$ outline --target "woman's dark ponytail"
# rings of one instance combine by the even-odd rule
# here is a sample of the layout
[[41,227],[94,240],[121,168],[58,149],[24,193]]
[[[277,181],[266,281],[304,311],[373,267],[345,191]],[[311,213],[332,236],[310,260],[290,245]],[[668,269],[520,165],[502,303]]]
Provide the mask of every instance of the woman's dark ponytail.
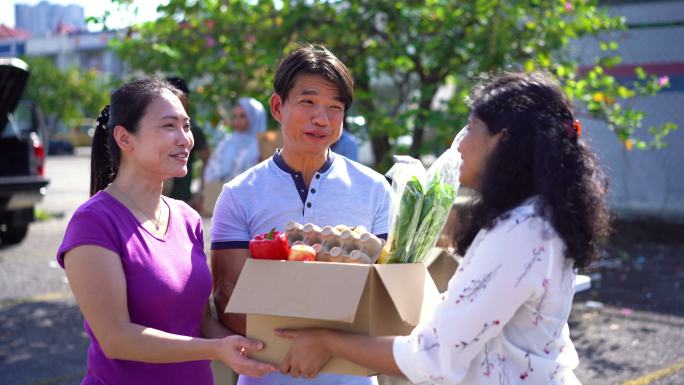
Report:
[[96,125],[93,137],[91,151],[91,168],[90,197],[105,188],[113,180],[115,173],[110,150],[110,137],[113,137],[109,125],[110,105],[106,105],[102,110],[96,121]]

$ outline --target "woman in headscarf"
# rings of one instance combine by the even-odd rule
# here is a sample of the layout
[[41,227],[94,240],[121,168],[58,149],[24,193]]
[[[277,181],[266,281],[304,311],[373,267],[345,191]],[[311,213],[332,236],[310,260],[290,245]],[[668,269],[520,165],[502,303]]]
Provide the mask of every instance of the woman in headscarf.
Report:
[[257,134],[266,130],[266,114],[263,105],[254,98],[240,98],[232,111],[232,125],[233,131],[226,136],[218,145],[209,161],[204,179],[209,182],[227,182],[257,163],[259,159],[259,154]]

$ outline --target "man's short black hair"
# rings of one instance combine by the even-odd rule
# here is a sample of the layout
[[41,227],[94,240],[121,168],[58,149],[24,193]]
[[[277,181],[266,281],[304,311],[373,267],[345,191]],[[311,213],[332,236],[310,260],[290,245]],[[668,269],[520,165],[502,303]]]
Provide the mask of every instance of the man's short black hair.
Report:
[[298,75],[303,74],[308,74],[319,75],[335,84],[345,105],[345,110],[349,110],[353,101],[354,96],[353,85],[353,79],[348,69],[338,58],[322,45],[304,44],[288,55],[284,58],[278,67],[275,77],[274,84],[274,91],[282,98],[283,102],[287,100],[289,92],[294,86],[295,81]]
[[185,81],[181,78],[176,76],[171,76],[173,77],[167,77],[166,80],[179,90],[186,94],[190,94],[190,91]]

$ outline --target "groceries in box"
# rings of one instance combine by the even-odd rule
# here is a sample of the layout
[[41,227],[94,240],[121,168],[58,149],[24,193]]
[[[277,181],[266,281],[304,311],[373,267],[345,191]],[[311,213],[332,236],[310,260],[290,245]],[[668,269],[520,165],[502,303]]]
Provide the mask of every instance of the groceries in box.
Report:
[[[291,340],[277,337],[272,330],[279,328],[325,327],[376,336],[407,335],[420,321],[432,313],[440,299],[438,291],[424,264],[420,263],[396,264],[369,264],[322,262],[303,262],[295,263],[286,261],[250,259],[246,261],[225,312],[247,314],[246,336],[264,341],[264,350],[249,353],[254,358],[278,365],[290,348]],[[322,372],[368,376],[376,372],[341,359],[333,359],[322,368]]]
[[349,227],[342,225],[320,227],[312,223],[302,224],[292,221],[286,224],[284,233],[273,230],[266,234],[260,234],[250,242],[250,251],[253,258],[262,259],[313,260],[331,262],[358,263],[410,263],[423,262],[437,242],[453,206],[459,185],[459,168],[461,160],[456,147],[463,135],[459,134],[452,145],[426,170],[420,161],[407,156],[396,156],[397,161],[387,174],[392,180],[396,198],[387,242],[378,238],[361,226]]

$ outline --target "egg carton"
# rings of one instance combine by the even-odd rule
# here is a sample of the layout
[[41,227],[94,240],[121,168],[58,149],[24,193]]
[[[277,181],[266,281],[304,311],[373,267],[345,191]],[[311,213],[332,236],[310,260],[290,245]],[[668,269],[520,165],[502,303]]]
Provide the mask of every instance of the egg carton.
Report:
[[385,240],[379,238],[369,232],[363,226],[349,227],[344,225],[320,227],[312,223],[302,224],[292,221],[286,223],[285,231],[290,245],[301,243],[314,247],[317,253],[316,257],[317,261],[352,263],[361,263],[370,264],[376,262],[385,244]]

